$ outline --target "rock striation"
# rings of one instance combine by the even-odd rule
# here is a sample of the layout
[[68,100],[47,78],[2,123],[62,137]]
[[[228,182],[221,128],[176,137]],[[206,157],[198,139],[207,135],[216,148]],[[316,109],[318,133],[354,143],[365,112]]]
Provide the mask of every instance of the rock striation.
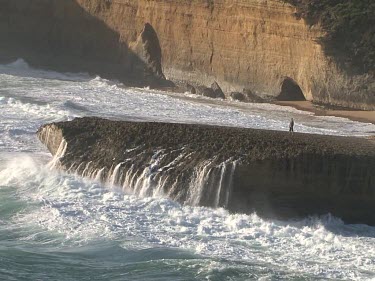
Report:
[[[375,77],[371,74],[359,75],[345,71],[325,53],[319,42],[324,33],[323,29],[318,24],[311,26],[298,16],[294,7],[279,0],[216,0],[212,1],[198,0],[59,0],[0,0],[0,59],[6,60],[11,56],[24,56],[30,63],[59,67],[65,66],[68,70],[79,69],[119,78],[142,77],[141,73],[132,73],[132,70],[152,69],[157,77],[162,77],[160,67],[167,78],[177,81],[184,81],[194,85],[211,85],[212,81],[216,81],[225,93],[240,92],[245,88],[257,93],[278,97],[287,81],[293,81],[300,88],[304,98],[319,103],[368,110],[375,110]],[[149,47],[156,43],[156,37],[160,44],[160,48]],[[148,55],[143,54],[145,50],[151,51]],[[148,44],[150,37],[154,43]],[[134,67],[135,60],[139,67]],[[162,55],[159,61],[159,50]],[[157,61],[149,59],[157,57]]]
[[109,185],[121,186],[126,192],[131,192],[143,196],[166,196],[184,204],[226,208],[233,212],[256,213],[264,217],[281,218],[293,218],[330,213],[350,223],[365,223],[375,226],[375,143],[365,139],[303,134],[290,134],[286,132],[198,125],[155,123],[144,123],[113,121],[91,117],[86,117],[67,122],[52,123],[42,126],[37,133],[39,138],[55,157],[53,162],[66,171],[99,180]]

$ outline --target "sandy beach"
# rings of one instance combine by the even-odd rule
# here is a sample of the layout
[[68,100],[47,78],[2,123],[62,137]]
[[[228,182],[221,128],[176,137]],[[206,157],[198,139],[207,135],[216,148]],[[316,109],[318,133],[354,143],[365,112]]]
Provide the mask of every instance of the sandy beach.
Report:
[[375,124],[375,111],[371,111],[349,110],[343,110],[327,109],[323,107],[316,105],[309,101],[278,101],[274,103],[282,106],[291,106],[297,109],[312,112],[316,115],[321,116],[331,116],[342,117],[347,118],[351,120]]

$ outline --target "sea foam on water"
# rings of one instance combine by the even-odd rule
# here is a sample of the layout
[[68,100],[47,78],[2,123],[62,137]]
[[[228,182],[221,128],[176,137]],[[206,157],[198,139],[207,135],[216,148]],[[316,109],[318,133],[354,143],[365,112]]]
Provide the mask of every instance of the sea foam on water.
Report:
[[[41,125],[48,122],[70,120],[77,116],[95,115],[114,119],[180,122],[272,129],[285,129],[292,114],[296,122],[296,129],[303,132],[339,135],[348,135],[369,136],[375,131],[375,125],[349,121],[341,118],[316,116],[290,108],[264,104],[249,104],[246,111],[229,102],[227,106],[188,101],[183,96],[175,98],[154,90],[126,88],[117,83],[84,74],[66,74],[32,69],[22,59],[12,64],[0,66],[0,187],[0,252],[0,278],[12,276],[16,279],[26,275],[33,279],[43,278],[72,280],[73,268],[78,267],[81,274],[73,275],[77,279],[96,278],[102,274],[113,279],[124,274],[138,273],[130,276],[130,280],[152,280],[157,277],[172,280],[179,276],[184,280],[214,280],[237,279],[241,280],[306,279],[337,279],[368,280],[375,277],[375,228],[364,225],[346,225],[338,218],[328,215],[292,221],[264,220],[257,215],[231,214],[222,208],[213,209],[201,207],[182,205],[165,198],[161,188],[163,182],[150,191],[146,168],[143,177],[135,177],[130,169],[122,186],[117,185],[120,166],[113,167],[106,184],[99,183],[100,171],[92,171],[89,161],[81,167],[88,179],[74,175],[75,166],[67,174],[47,166],[51,158],[34,134]],[[210,167],[208,162],[195,170],[197,174],[190,184],[198,190]],[[218,207],[225,205],[224,183],[220,182],[214,199]],[[235,163],[234,159],[217,167],[222,175],[229,174]],[[196,190],[189,198],[192,204],[199,201],[200,192]],[[157,171],[158,157],[162,157],[162,152],[155,156],[154,162]],[[59,162],[57,158],[51,162],[53,167]],[[63,155],[64,145],[59,156]]]

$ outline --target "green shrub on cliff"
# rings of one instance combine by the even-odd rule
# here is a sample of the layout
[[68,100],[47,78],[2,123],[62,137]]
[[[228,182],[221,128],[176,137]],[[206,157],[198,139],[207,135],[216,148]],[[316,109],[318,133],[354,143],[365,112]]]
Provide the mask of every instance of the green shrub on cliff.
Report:
[[327,54],[336,57],[342,66],[361,72],[375,72],[375,0],[283,0],[297,7],[299,14],[311,24],[320,21],[323,27],[327,32],[327,36],[321,39],[326,50]]

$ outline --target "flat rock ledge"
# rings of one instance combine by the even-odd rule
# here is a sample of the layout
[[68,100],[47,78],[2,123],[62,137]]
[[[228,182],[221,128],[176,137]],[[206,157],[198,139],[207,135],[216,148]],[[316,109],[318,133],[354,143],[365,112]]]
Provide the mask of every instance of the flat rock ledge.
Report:
[[58,167],[68,172],[99,180],[106,184],[120,186],[125,190],[143,196],[165,196],[184,204],[226,208],[232,212],[250,213],[255,212],[262,217],[284,219],[294,218],[331,213],[349,223],[360,223],[375,225],[375,143],[366,139],[306,134],[250,129],[201,125],[114,121],[91,117],[86,117],[67,122],[52,123],[42,126],[37,133],[39,138],[57,158]]

